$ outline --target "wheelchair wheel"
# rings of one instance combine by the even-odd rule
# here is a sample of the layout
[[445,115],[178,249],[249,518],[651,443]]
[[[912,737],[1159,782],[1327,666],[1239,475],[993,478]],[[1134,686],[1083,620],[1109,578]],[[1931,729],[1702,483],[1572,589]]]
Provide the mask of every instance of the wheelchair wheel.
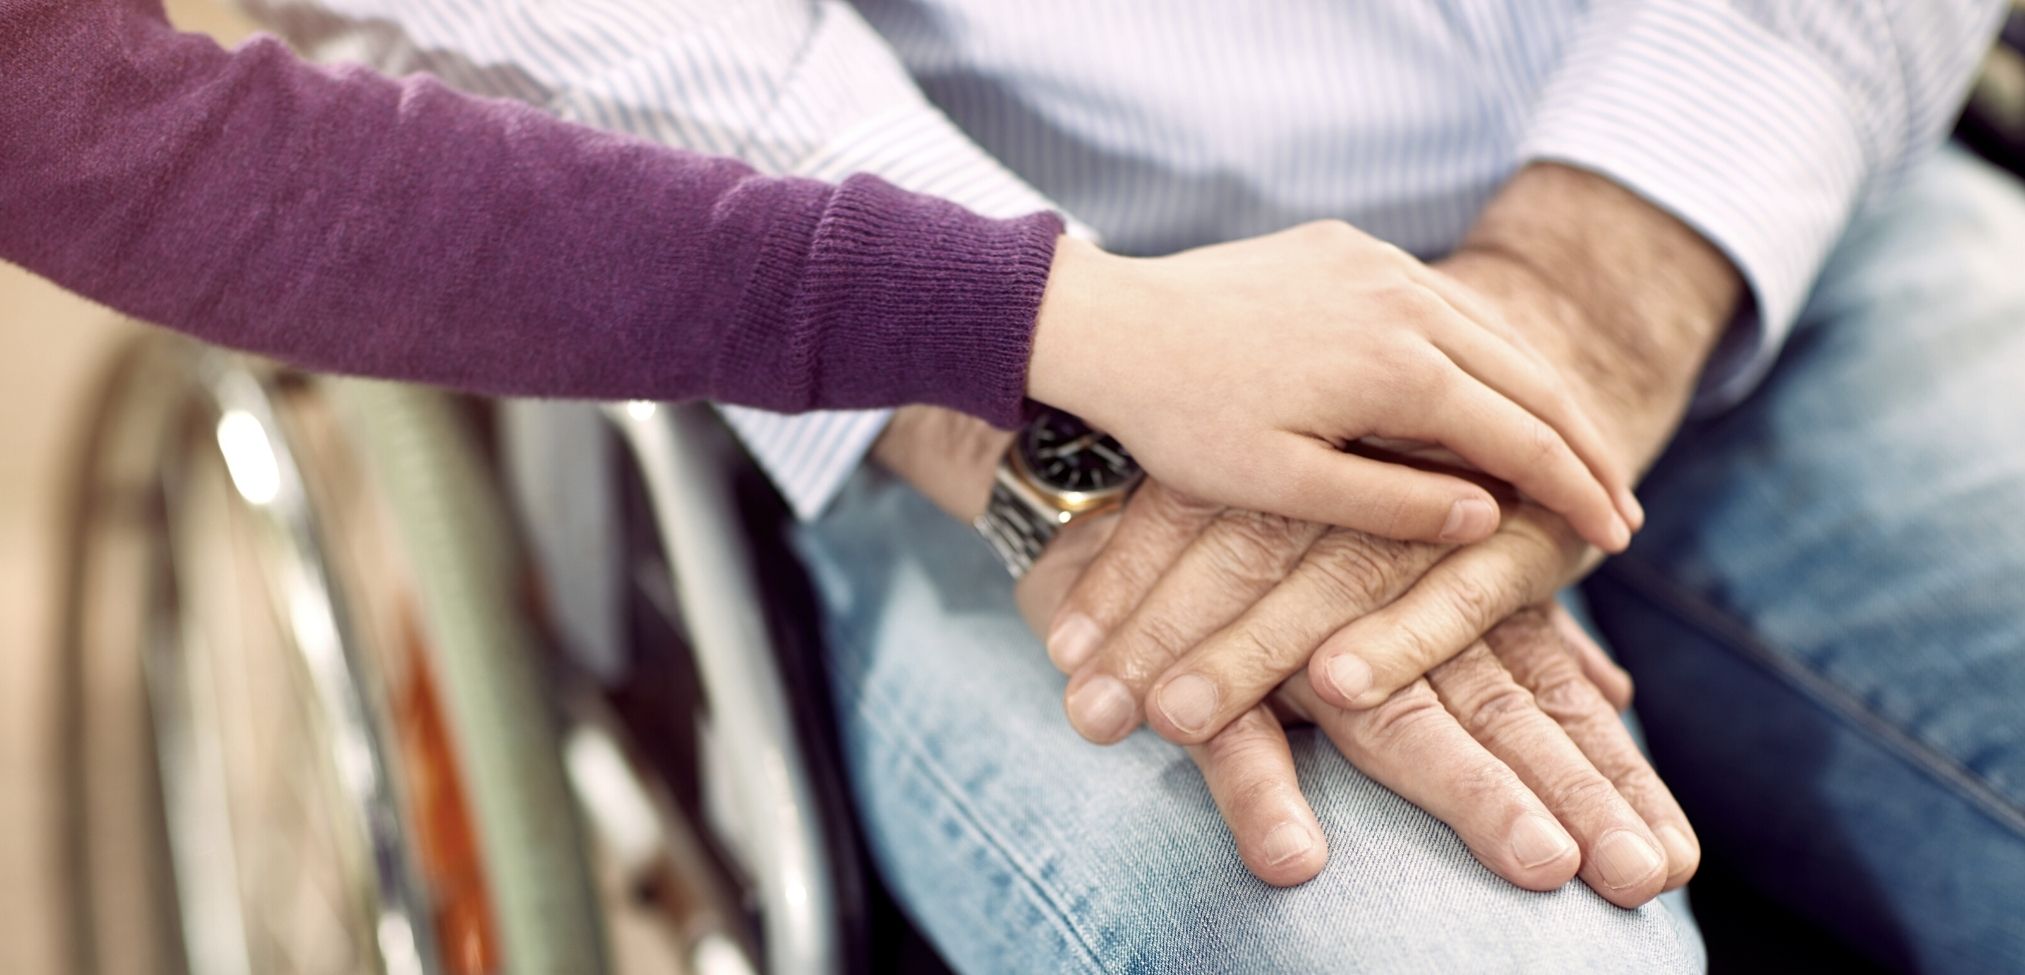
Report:
[[510,534],[474,437],[453,399],[438,394],[374,383],[305,380],[169,338],[146,339],[110,371],[78,470],[73,509],[58,742],[68,810],[74,966],[84,972],[554,972],[603,970],[603,947],[536,640],[525,622]]

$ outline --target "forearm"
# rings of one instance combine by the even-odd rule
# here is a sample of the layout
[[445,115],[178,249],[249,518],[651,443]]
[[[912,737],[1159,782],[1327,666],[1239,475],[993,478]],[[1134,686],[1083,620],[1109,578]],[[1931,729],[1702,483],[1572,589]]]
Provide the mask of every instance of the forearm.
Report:
[[902,478],[953,518],[968,523],[984,511],[998,461],[1015,436],[968,415],[934,407],[909,406],[898,410],[872,449],[872,459],[884,469]]
[[1680,221],[1602,176],[1558,164],[1541,163],[1520,170],[1486,209],[1460,249],[1443,265],[1498,297],[1522,302],[1508,321],[1559,367],[1626,462],[1642,468],[1655,458],[1686,410],[1702,368],[1726,326],[1733,320],[1744,289],[1735,268],[1716,248]]
[[862,177],[837,185],[761,175],[740,161],[681,152],[559,121],[530,107],[472,98],[420,77],[397,82],[356,68],[322,69],[302,63],[269,38],[228,53],[203,37],[176,34],[141,2],[21,0],[0,5],[0,57],[9,96],[0,107],[0,255],[118,309],[217,342],[319,369],[441,384],[484,393],[602,398],[717,399],[787,411],[934,401],[1011,422],[1022,405],[1027,342],[1060,223],[1050,215],[999,222]]

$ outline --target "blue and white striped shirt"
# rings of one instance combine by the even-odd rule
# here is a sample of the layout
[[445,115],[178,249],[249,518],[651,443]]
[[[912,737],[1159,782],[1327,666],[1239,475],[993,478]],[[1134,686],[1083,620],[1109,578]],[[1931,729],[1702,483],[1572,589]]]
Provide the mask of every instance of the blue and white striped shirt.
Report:
[[[426,70],[465,90],[532,101],[568,118],[698,150],[741,156],[763,170],[833,179],[860,170],[1000,216],[1053,206],[1089,225],[1115,250],[1154,254],[1336,216],[1427,257],[1451,250],[1498,185],[1528,160],[1560,160],[1604,173],[1685,220],[1728,254],[1752,287],[1754,309],[1729,333],[1704,377],[1703,402],[1719,405],[1743,396],[1768,368],[1821,263],[1853,212],[1942,135],[1997,22],[2004,0],[858,0],[300,0],[242,1],[313,57],[359,59],[394,72]],[[887,414],[844,412],[787,417],[727,407],[724,414],[800,514],[819,512],[875,440]]]

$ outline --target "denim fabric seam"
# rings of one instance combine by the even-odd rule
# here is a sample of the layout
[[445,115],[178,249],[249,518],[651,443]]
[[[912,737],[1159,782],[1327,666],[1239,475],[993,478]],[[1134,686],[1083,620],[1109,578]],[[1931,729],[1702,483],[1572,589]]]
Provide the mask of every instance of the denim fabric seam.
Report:
[[1902,729],[1864,703],[1858,695],[1800,663],[1777,653],[1752,627],[1704,599],[1700,594],[1677,584],[1651,565],[1622,557],[1607,562],[1604,570],[1654,605],[1789,684],[1822,707],[1847,719],[1858,729],[1927,774],[2011,831],[2025,837],[2025,808],[2015,804],[1947,754]]
[[1051,917],[1056,927],[1081,954],[1088,969],[1098,972],[1109,972],[1084,933],[1046,885],[1035,875],[1031,865],[1014,855],[1014,847],[998,836],[972,808],[961,791],[953,786],[929,758],[905,736],[897,733],[883,720],[881,708],[864,706],[868,701],[877,704],[877,693],[856,689],[845,692],[843,703],[862,716],[870,727],[904,756],[932,783],[962,820],[980,839],[988,852],[1006,863],[1044,915]]

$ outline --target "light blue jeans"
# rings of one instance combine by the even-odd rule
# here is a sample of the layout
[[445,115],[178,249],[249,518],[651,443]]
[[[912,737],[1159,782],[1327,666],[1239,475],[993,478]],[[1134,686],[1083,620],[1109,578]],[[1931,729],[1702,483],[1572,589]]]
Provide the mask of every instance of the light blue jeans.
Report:
[[1638,711],[1656,762],[1708,845],[1764,892],[1820,922],[1893,968],[1941,972],[2025,972],[2025,195],[2015,181],[1953,149],[1932,160],[1879,211],[1856,223],[1832,259],[1797,332],[1763,390],[1735,410],[1685,429],[1640,490],[1651,519],[1628,555],[1611,560],[1585,588],[1594,618],[1639,684]]
[[1354,770],[1312,727],[1290,732],[1301,781],[1327,835],[1331,859],[1319,877],[1295,889],[1272,889],[1247,872],[1196,768],[1181,749],[1144,730],[1108,749],[1087,743],[1070,728],[1059,705],[1064,681],[1014,610],[1007,575],[975,535],[894,481],[864,473],[800,545],[826,612],[833,686],[853,792],[878,865],[905,910],[961,972],[1426,972],[1453,975],[1506,971],[1678,973],[1702,968],[1700,940],[1683,914],[1656,903],[1633,912],[1613,907],[1577,881],[1550,895],[1520,890],[1480,866],[1449,828]]
[[[1979,164],[1951,151],[1928,163],[1889,205],[1861,219],[1827,269],[1803,328],[1765,388],[1726,416],[1689,428],[1643,489],[1651,520],[1635,546],[1587,587],[1595,616],[1639,681],[1640,711],[1660,763],[1711,848],[1745,862],[1764,889],[1888,958],[1942,970],[2025,970],[2025,196]],[[963,972],[1690,971],[1703,967],[1701,943],[1677,899],[1619,911],[1576,882],[1548,895],[1518,890],[1480,867],[1446,827],[1357,773],[1312,729],[1292,734],[1303,787],[1327,831],[1332,859],[1318,879],[1295,889],[1270,889],[1246,873],[1190,759],[1145,731],[1108,750],[1083,743],[1060,716],[1061,679],[1014,611],[1005,576],[978,541],[899,485],[866,473],[828,516],[798,537],[824,607],[835,699],[853,788],[878,863],[904,908]]]

